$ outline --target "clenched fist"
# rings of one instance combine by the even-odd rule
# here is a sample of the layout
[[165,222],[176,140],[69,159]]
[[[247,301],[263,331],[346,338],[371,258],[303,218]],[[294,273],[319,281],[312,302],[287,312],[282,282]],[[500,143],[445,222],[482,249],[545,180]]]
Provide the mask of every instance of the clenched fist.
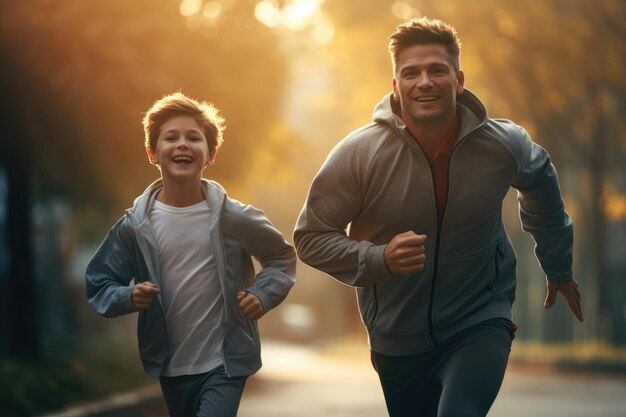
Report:
[[426,258],[424,244],[427,238],[427,235],[418,235],[412,231],[408,231],[394,236],[384,250],[384,258],[387,268],[392,275],[397,276],[403,276],[408,275],[414,272],[421,271],[424,267],[424,262]]

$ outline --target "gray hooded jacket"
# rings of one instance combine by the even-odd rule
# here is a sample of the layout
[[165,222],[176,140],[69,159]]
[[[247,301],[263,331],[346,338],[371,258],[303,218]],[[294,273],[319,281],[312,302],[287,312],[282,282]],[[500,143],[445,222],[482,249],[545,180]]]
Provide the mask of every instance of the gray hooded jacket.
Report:
[[[295,269],[296,259],[294,249],[272,225],[261,211],[229,198],[223,188],[216,182],[203,180],[203,190],[210,209],[211,238],[215,243],[215,255],[225,308],[226,334],[223,346],[224,365],[228,376],[250,375],[261,367],[260,342],[257,323],[248,319],[239,308],[236,302],[236,294],[242,290],[255,294],[262,303],[266,312],[282,302],[295,282]],[[106,317],[112,317],[137,312],[131,300],[132,282],[150,281],[160,287],[160,278],[155,239],[149,221],[148,214],[158,190],[163,186],[159,179],[147,188],[145,192],[135,200],[134,206],[111,229],[91,260],[86,271],[86,289],[88,301],[98,313]],[[138,340],[140,356],[145,370],[152,377],[159,378],[169,355],[164,312],[161,298],[158,294],[148,309],[139,311],[138,322]],[[251,255],[259,261],[262,269],[255,275]]]
[[[309,194],[296,225],[294,240],[300,260],[357,289],[360,312],[367,329],[372,350],[386,355],[405,355],[423,353],[465,328],[493,318],[510,319],[516,284],[516,257],[504,229],[501,212],[503,199],[512,186],[518,190],[522,228],[533,236],[539,261],[549,280],[566,281],[571,279],[573,232],[572,222],[564,207],[554,167],[544,149],[534,143],[523,129],[507,120],[490,119],[478,98],[467,90],[457,98],[461,119],[460,133],[450,159],[448,196],[442,220],[438,223],[433,172],[422,149],[407,131],[396,102],[388,94],[375,108],[373,122],[351,133],[334,148],[311,184]],[[427,235],[425,269],[407,276],[394,278],[387,270],[383,255],[386,244],[396,235],[408,231]]]

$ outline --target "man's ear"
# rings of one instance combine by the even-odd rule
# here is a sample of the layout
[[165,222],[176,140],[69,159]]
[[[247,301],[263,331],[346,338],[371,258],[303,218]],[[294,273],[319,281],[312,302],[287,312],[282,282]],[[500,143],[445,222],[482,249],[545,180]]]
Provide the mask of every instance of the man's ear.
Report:
[[400,94],[397,86],[397,82],[395,78],[395,76],[392,80],[393,96],[393,97],[396,101],[400,99]]
[[159,163],[158,158],[154,151],[150,145],[149,145],[147,146],[146,147],[146,153],[151,164],[156,165]]
[[456,92],[457,90],[457,94],[461,94],[464,90],[464,72],[461,70],[459,70],[459,72],[457,75],[457,80],[458,82]]

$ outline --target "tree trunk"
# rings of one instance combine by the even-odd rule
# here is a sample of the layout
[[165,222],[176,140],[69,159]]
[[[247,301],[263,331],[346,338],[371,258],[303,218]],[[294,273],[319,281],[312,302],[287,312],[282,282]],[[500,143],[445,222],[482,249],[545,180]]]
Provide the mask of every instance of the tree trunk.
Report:
[[15,163],[9,162],[7,167],[8,187],[8,238],[10,266],[7,286],[6,303],[8,322],[8,345],[9,355],[13,357],[33,358],[37,356],[39,348],[36,314],[36,303],[33,267],[33,259],[31,209],[29,194],[29,182],[28,168],[19,166]]
[[606,143],[606,132],[604,116],[604,102],[601,90],[595,89],[594,94],[589,96],[594,98],[596,105],[593,110],[594,124],[593,135],[590,147],[589,157],[590,177],[590,212],[589,227],[590,245],[591,279],[595,278],[596,295],[598,319],[598,336],[600,340],[611,342],[612,338],[611,308],[608,291],[607,251],[606,249],[607,229],[603,206],[603,188],[605,183]]

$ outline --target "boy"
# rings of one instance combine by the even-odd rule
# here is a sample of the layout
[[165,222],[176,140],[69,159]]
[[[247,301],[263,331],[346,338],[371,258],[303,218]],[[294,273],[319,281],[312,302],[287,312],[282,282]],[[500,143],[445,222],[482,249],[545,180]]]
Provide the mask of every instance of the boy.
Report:
[[[150,162],[159,168],[162,177],[150,185],[121,219],[112,228],[88,265],[86,276],[88,301],[99,314],[109,318],[138,311],[138,340],[140,355],[145,371],[151,376],[158,379],[171,416],[236,416],[246,379],[261,367],[259,334],[256,320],[283,301],[295,281],[295,252],[260,210],[231,199],[219,184],[202,178],[202,171],[213,163],[222,141],[223,119],[212,104],[195,101],[180,92],[159,99],[150,109],[143,120],[146,151]],[[260,262],[261,268],[256,277],[250,255]]]

